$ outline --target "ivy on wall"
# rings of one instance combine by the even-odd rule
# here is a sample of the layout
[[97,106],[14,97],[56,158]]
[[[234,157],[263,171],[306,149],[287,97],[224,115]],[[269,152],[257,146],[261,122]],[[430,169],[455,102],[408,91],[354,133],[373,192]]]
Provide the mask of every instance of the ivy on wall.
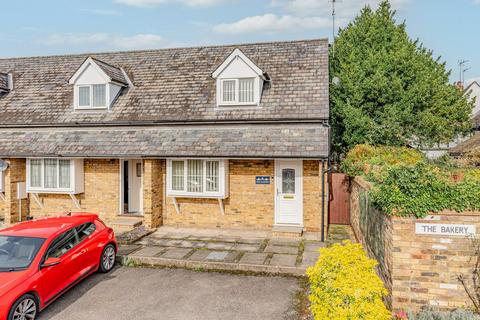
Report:
[[342,171],[351,176],[362,176],[374,185],[369,194],[373,205],[377,208],[390,215],[424,217],[430,212],[437,212],[445,210],[453,210],[459,212],[480,210],[480,168],[468,167],[448,159],[435,162],[428,160],[418,151],[403,147],[399,148],[393,147],[375,147],[367,145],[359,145],[350,151],[342,164]]

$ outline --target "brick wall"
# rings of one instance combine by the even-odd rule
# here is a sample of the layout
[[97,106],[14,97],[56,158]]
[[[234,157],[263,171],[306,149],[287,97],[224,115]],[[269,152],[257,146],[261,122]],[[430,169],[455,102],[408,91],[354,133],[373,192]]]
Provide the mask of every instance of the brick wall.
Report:
[[114,219],[119,212],[120,181],[119,176],[119,159],[108,160],[104,159],[84,159],[84,172],[85,192],[76,196],[80,203],[81,209],[77,208],[71,199],[69,195],[59,194],[39,194],[39,198],[43,203],[43,209],[32,199],[30,199],[30,214],[35,217],[54,215],[65,212],[89,212],[98,213],[103,220],[108,223]]
[[[165,225],[184,227],[209,227],[242,228],[270,230],[274,223],[274,209],[275,186],[274,181],[266,185],[255,185],[255,176],[268,176],[275,177],[274,160],[229,160],[229,197],[224,201],[225,215],[221,214],[217,199],[201,199],[177,198],[181,213],[176,212],[172,199],[167,197],[163,213]],[[321,231],[321,173],[319,161],[304,161],[304,223],[307,231]]]
[[[28,200],[26,199],[19,201],[17,198],[17,183],[26,181],[26,163],[25,159],[9,159],[9,168],[4,173],[5,193],[4,191],[5,201],[0,200],[0,210],[2,210],[7,225],[17,222],[26,218],[28,211]],[[22,216],[20,220],[20,212]]]
[[145,225],[149,228],[154,228],[163,224],[162,216],[164,195],[164,182],[165,160],[144,160],[143,167],[143,203],[144,219]]
[[463,288],[457,280],[458,274],[468,274],[472,271],[474,254],[470,239],[464,236],[418,235],[415,231],[415,223],[440,224],[456,224],[475,225],[480,231],[480,212],[467,213],[445,212],[434,214],[423,219],[393,217],[389,217],[374,210],[368,204],[367,192],[369,185],[357,177],[352,184],[351,207],[351,219],[353,229],[371,257],[377,259],[380,263],[379,272],[391,294],[390,301],[391,306],[394,310],[403,309],[418,310],[425,306],[434,306],[443,309],[453,309],[471,304]]

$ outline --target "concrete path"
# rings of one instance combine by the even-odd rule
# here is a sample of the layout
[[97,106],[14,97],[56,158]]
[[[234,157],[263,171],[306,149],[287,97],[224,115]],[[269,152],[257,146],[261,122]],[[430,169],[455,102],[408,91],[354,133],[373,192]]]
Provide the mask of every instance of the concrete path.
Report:
[[306,268],[314,264],[319,256],[319,249],[326,245],[322,242],[307,237],[289,238],[272,238],[267,232],[228,230],[188,229],[160,228],[159,230],[132,245],[122,246],[119,254],[124,264],[131,265],[145,265],[188,268],[193,269],[239,271],[299,276],[304,275]]
[[270,319],[275,320],[290,319],[289,309],[292,303],[293,296],[299,288],[298,281],[293,278],[271,277],[259,277],[200,272],[176,269],[152,269],[119,267],[109,274],[96,274],[88,278],[63,296],[42,312],[38,320],[103,320],[107,319],[124,320],[182,320],[187,319],[192,320],[239,319],[252,320],[259,319],[266,320]]

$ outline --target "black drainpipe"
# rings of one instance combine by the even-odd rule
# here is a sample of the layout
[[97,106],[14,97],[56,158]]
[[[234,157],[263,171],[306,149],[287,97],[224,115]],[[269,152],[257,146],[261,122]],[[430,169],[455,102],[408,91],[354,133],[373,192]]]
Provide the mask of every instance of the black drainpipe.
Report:
[[321,241],[324,242],[325,240],[325,230],[324,232],[325,226],[325,217],[324,219],[325,213],[325,171],[326,173],[325,166],[325,160],[322,160],[322,169],[321,167],[322,173],[322,198],[322,204],[321,227]]

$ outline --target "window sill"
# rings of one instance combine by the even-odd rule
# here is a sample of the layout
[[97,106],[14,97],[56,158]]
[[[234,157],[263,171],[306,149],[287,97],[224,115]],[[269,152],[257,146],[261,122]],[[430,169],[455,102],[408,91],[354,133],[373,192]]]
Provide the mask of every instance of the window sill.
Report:
[[27,193],[44,194],[80,194],[84,192],[76,192],[75,190],[67,189],[69,190],[59,189],[61,190],[55,189],[29,189],[28,188]]
[[96,107],[81,107],[77,106],[73,108],[76,110],[80,110],[82,111],[89,110],[107,110],[108,108],[108,106]]
[[195,198],[214,199],[224,199],[228,198],[228,195],[220,194],[195,194],[175,193],[169,193],[168,192],[167,197],[176,198]]

